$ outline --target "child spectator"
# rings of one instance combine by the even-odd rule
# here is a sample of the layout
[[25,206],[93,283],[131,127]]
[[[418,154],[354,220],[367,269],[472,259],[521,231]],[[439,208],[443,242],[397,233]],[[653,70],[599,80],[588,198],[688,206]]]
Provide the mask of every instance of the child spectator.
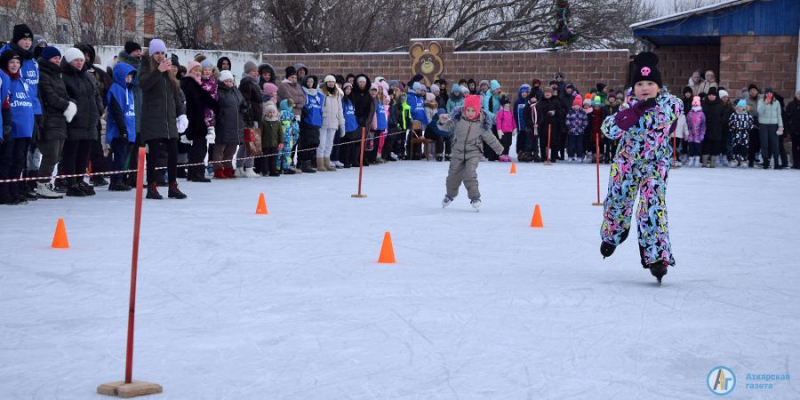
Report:
[[276,107],[273,102],[264,102],[264,109],[263,118],[260,124],[262,131],[262,151],[265,156],[266,161],[267,171],[261,172],[264,176],[277,177],[281,175],[281,159],[280,155],[284,147],[285,135],[284,127],[280,120],[280,116]]
[[277,98],[278,87],[273,83],[269,82],[265,82],[262,86],[262,103],[271,102],[274,104],[277,104],[278,96]]
[[524,135],[528,138],[525,141],[524,154],[524,159],[520,161],[528,161],[539,162],[542,160],[539,154],[540,143],[539,129],[538,125],[539,121],[539,116],[537,108],[538,98],[535,94],[529,96],[527,104],[523,112],[523,117],[526,127]]
[[741,99],[737,104],[734,113],[729,116],[729,127],[732,134],[732,148],[733,158],[730,165],[733,167],[745,167],[749,151],[749,132],[753,129],[754,121],[752,116],[746,112],[747,104],[745,100]]
[[524,113],[527,106],[528,98],[530,91],[530,86],[526,84],[522,84],[518,90],[518,96],[512,108],[515,125],[518,133],[516,145],[516,152],[519,161],[529,161],[529,155],[525,155],[526,142],[528,141],[528,136],[526,133],[526,125],[524,117]]
[[[106,100],[108,111],[106,115],[106,143],[110,144],[113,155],[113,168],[117,171],[128,169],[125,163],[128,157],[128,149],[132,144],[136,143],[135,122],[136,117],[133,94],[131,83],[137,72],[132,66],[126,63],[117,63],[112,70],[113,83],[107,93]],[[122,175],[112,175],[108,191],[128,191],[132,189],[126,182],[126,178]]]
[[301,173],[301,170],[294,167],[292,152],[293,148],[297,142],[299,137],[299,125],[296,117],[294,113],[295,106],[292,99],[288,98],[281,101],[280,106],[280,119],[284,129],[284,145],[279,155],[280,168],[283,174],[292,175],[297,173]]
[[[302,78],[302,89],[305,94],[305,102],[302,111],[302,117],[300,123],[300,135],[298,143],[298,163],[301,164],[301,171],[308,173],[314,173],[318,171],[313,168],[312,158],[315,158],[311,151],[320,145],[320,129],[323,123],[323,117],[322,108],[325,97],[318,89],[318,80],[316,76],[312,75],[307,75]],[[326,170],[323,165],[322,171]],[[301,68],[297,68],[299,72]]]
[[446,110],[448,114],[451,114],[455,108],[458,108],[463,106],[465,92],[463,91],[461,86],[457,85],[452,85],[451,92],[449,98],[446,105]]
[[706,98],[703,102],[702,106],[706,121],[706,132],[702,147],[702,163],[704,168],[715,168],[721,140],[722,136],[723,125],[725,125],[723,105],[718,97],[717,87],[709,87]]
[[496,125],[498,137],[503,148],[502,154],[500,154],[499,159],[502,162],[511,162],[511,158],[509,156],[510,147],[514,136],[516,135],[517,131],[512,109],[512,105],[506,96],[502,96],[500,99],[500,105],[502,109],[497,112],[496,117]]
[[706,131],[706,119],[701,104],[700,96],[694,96],[691,110],[686,117],[688,130],[688,134],[687,138],[689,159],[688,164],[689,167],[696,167],[700,166],[700,162],[701,144],[704,139]]
[[674,140],[673,141],[673,151],[675,155],[676,160],[675,165],[679,167],[682,165],[680,156],[679,155],[679,149],[681,148],[683,140],[688,134],[688,128],[686,119],[686,115],[681,112],[676,123],[676,127],[672,135]]
[[[21,72],[23,57],[17,51],[8,49],[2,52],[0,56],[0,76],[2,88],[5,93],[0,102],[4,111],[3,120],[4,124],[0,149],[0,179],[19,179],[25,164],[27,155],[34,128],[34,106],[33,99],[36,95],[25,82]],[[25,186],[25,182],[13,182],[9,183],[0,183],[0,204],[8,204],[13,205],[27,203]],[[84,174],[85,170],[77,172]]]
[[566,116],[566,124],[568,132],[568,162],[574,161],[580,164],[583,160],[583,136],[587,127],[589,126],[589,118],[587,112],[581,109],[581,97],[575,96],[572,104],[572,108]]

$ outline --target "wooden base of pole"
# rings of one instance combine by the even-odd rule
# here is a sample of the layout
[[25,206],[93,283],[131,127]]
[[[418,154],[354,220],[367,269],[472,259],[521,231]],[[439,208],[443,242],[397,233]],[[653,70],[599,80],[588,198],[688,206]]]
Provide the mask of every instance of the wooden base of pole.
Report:
[[602,203],[597,202],[593,202],[592,205],[595,206],[602,206]]
[[551,166],[552,164],[552,162],[548,160],[546,160],[543,164],[546,166]]
[[114,382],[100,385],[97,389],[98,394],[123,398],[129,398],[162,393],[163,389],[161,385],[153,383],[138,381],[133,380],[130,384],[127,384],[123,381]]
[[365,198],[368,196],[365,194],[353,194],[352,193],[351,198]]

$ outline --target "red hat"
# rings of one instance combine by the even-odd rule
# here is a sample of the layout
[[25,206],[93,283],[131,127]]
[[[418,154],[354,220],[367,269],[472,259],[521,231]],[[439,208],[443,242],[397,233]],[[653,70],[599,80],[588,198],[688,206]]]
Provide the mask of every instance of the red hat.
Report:
[[481,107],[481,97],[478,95],[467,95],[464,101],[464,109],[469,108],[473,108],[477,111],[480,111]]
[[582,106],[582,100],[580,96],[575,96],[573,102],[573,106]]

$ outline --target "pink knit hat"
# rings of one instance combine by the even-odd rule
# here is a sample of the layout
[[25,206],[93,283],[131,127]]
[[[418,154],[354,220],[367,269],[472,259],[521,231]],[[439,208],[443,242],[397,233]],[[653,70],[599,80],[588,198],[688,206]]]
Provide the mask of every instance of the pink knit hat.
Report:
[[263,94],[273,97],[277,96],[277,92],[278,90],[277,86],[272,83],[268,82],[265,82],[263,86]]
[[701,104],[701,100],[699,96],[694,96],[692,102],[692,106],[695,107],[700,106]]

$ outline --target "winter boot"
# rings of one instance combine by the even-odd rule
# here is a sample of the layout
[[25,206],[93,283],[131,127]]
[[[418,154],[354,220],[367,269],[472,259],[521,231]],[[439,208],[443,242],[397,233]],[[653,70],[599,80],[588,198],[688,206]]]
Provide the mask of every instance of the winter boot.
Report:
[[241,178],[247,178],[246,172],[244,168],[245,167],[237,167],[235,170],[235,176]]
[[223,172],[226,178],[230,179],[234,179],[237,178],[237,177],[234,171],[236,171],[231,167],[225,167],[224,169],[223,167]]
[[313,173],[317,172],[312,166],[312,164],[310,160],[305,160],[307,161],[303,161],[301,171],[304,173]]
[[317,171],[322,172],[327,170],[326,166],[324,164],[324,158],[320,157],[317,157],[316,160],[316,167]]
[[716,156],[710,156],[709,168],[716,168],[717,164],[717,161],[718,157]]
[[245,172],[244,177],[249,178],[259,178],[260,176],[259,174],[255,173],[254,168],[244,168]]
[[131,188],[124,184],[122,178],[116,177],[112,177],[111,182],[108,188],[109,191],[118,192],[120,192],[129,191]]
[[67,190],[66,192],[66,196],[71,197],[85,197],[87,196],[83,189],[82,189],[78,183],[74,183],[70,185],[69,185]]
[[295,170],[292,168],[288,168],[283,170],[283,174],[290,175],[296,174]]
[[159,194],[158,189],[157,190],[158,186],[156,183],[149,183],[147,189],[146,199],[153,199],[160,200],[164,198]]
[[184,193],[180,191],[177,182],[170,183],[170,184],[168,192],[168,197],[171,198],[180,199],[184,199],[187,197]]
[[616,246],[606,242],[604,240],[601,244],[600,250],[601,254],[604,258],[610,257],[614,252],[616,248]]
[[217,179],[228,179],[228,178],[225,173],[225,168],[223,167],[221,167],[214,170],[214,178]]
[[56,192],[52,189],[52,185],[49,182],[47,183],[38,182],[35,191],[38,197],[44,199],[60,199],[64,196]]
[[702,163],[701,163],[703,168],[707,168],[710,167],[709,162],[710,156],[708,155],[702,155]]
[[447,195],[445,195],[442,201],[442,208],[445,208],[452,203],[453,199]]
[[96,193],[93,187],[85,182],[83,179],[79,180],[78,185],[84,192],[87,196],[94,196]]
[[323,166],[325,166],[326,170],[329,171],[334,172],[337,170],[335,166],[335,165],[332,164],[329,157],[324,157],[323,160]]

